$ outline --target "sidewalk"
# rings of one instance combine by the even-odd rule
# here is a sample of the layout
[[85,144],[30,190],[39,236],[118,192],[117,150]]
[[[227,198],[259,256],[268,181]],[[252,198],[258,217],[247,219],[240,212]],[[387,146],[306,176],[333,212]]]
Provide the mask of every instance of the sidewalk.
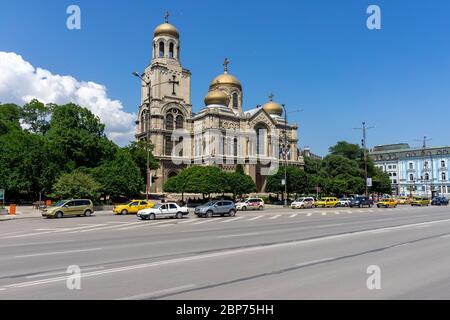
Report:
[[[16,215],[0,215],[0,221],[4,221],[16,219],[37,218],[42,217],[41,212],[40,210],[35,209],[31,206],[21,206],[16,208]],[[8,211],[9,213],[9,207],[5,207]]]

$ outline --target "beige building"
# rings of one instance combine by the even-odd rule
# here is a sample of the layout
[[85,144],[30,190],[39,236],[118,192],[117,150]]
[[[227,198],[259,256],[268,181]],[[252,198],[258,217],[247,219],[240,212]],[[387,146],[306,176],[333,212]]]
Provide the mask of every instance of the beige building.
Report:
[[191,102],[191,72],[183,68],[180,61],[180,35],[176,28],[168,22],[167,16],[166,21],[155,29],[152,45],[152,61],[142,75],[142,102],[139,109],[136,130],[136,139],[141,140],[150,139],[154,147],[153,153],[160,163],[160,168],[153,173],[155,181],[151,188],[152,193],[162,193],[164,184],[168,178],[175,175],[184,168],[194,165],[216,165],[227,171],[235,171],[237,164],[242,164],[245,171],[255,180],[259,193],[264,191],[267,174],[272,174],[287,162],[291,165],[303,167],[304,161],[298,146],[297,124],[287,124],[283,115],[283,106],[273,101],[273,94],[264,105],[245,111],[243,104],[243,87],[239,80],[228,72],[229,60],[225,60],[223,73],[213,79],[205,99],[205,107],[195,115]]

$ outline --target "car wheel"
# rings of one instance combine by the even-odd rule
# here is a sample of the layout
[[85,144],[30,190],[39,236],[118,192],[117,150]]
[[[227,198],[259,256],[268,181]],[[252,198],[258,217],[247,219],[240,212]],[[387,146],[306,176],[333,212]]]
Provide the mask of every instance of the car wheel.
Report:
[[122,210],[121,214],[123,215],[127,215],[128,213],[128,211],[126,210]]
[[237,216],[236,215],[236,211],[234,210],[230,210],[229,215],[231,217]]
[[260,206],[259,209],[261,211],[265,208],[262,206]]
[[155,220],[156,218],[155,214],[150,214],[148,218],[150,220]]
[[211,211],[207,211],[206,216],[208,218],[212,218],[213,214],[214,213],[210,210]]
[[62,212],[58,212],[55,214],[55,218],[59,219],[63,218],[63,213]]
[[183,215],[180,211],[178,214],[177,212],[176,218],[178,219],[182,219],[183,217]]
[[92,214],[93,213],[89,210],[86,210],[84,214],[85,217],[90,217]]
[[242,211],[247,211],[247,207],[243,206],[245,207],[242,207]]

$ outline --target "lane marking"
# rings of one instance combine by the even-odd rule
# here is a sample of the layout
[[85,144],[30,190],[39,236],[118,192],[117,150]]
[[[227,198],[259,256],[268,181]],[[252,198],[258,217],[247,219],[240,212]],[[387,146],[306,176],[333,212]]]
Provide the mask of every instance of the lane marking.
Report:
[[221,223],[228,223],[239,220],[245,218],[243,217],[236,217],[238,218],[229,219],[219,222]]
[[307,217],[311,217],[313,214],[314,213],[309,213],[308,212]]
[[239,237],[244,237],[258,235],[262,233],[254,232],[256,233],[239,234],[230,235],[218,236],[215,238],[219,239],[223,239]]
[[224,219],[222,218],[213,218],[209,219],[204,219],[206,220],[199,222],[193,224],[195,225],[200,225],[213,222],[218,221],[220,221]]
[[314,260],[306,262],[296,264],[296,266],[300,266],[299,267],[315,264],[329,261],[337,259],[335,258],[323,258],[325,259]]
[[194,222],[198,220],[199,219],[195,219],[193,218],[185,221],[179,222],[176,223],[178,224],[185,224]]
[[322,214],[322,216],[326,216],[327,214],[327,212],[323,211]]
[[[97,227],[84,230],[81,230],[72,232],[68,232],[69,234],[74,233],[80,233],[96,231],[110,230],[112,229],[121,228],[122,226],[113,225],[114,226]],[[142,221],[138,221],[140,222],[128,223],[124,226],[128,226],[135,225],[143,223]]]
[[254,221],[262,218],[265,217],[264,214],[263,216],[259,216],[246,220],[249,221]]
[[336,211],[335,213],[336,215],[340,215],[341,214],[340,211]]
[[[43,273],[30,276],[28,276],[25,278],[30,279],[39,278],[49,276],[59,275],[68,274],[64,271],[60,271],[62,272],[47,273]],[[103,270],[105,268],[103,267],[93,267],[89,268],[81,268],[81,271],[84,272],[99,270]]]
[[269,220],[274,220],[279,218],[280,216],[281,218],[281,215],[277,215],[275,216],[274,216],[268,219]]
[[298,214],[293,214],[289,217],[292,218],[294,218],[298,216]]
[[[353,232],[304,240],[267,245],[263,246],[259,245],[251,248],[235,249],[213,253],[167,260],[145,264],[135,265],[104,270],[85,273],[80,274],[80,278],[85,278],[108,274],[123,272],[148,268],[195,261],[227,256],[246,253],[286,247],[294,247],[300,245],[351,237],[369,234],[383,230],[392,230],[405,229],[421,225],[433,224],[450,222],[450,218],[445,220],[442,220],[420,223],[390,227]],[[65,276],[34,281],[24,282],[3,286],[5,288],[21,288],[57,282],[66,281],[71,276]]]
[[69,233],[73,233],[69,231],[78,230],[80,230],[90,228],[92,228],[92,226],[105,226],[105,224],[97,224],[88,227],[86,226],[73,228],[69,228],[61,229],[57,231],[48,231],[35,233],[25,234],[7,237],[3,237],[2,239],[6,239],[19,238],[37,235],[50,234],[52,233],[55,234],[64,232]]
[[73,250],[67,251],[53,252],[41,253],[35,254],[23,255],[15,256],[15,258],[26,258],[33,257],[46,256],[55,255],[66,254],[77,253],[88,252],[104,250],[101,248],[93,248],[91,249]]
[[182,286],[173,288],[165,289],[158,291],[131,296],[117,299],[115,300],[142,300],[154,297],[171,293],[174,293],[178,291],[183,291],[187,289],[191,289],[197,287],[193,284],[189,284],[189,285]]
[[118,227],[117,231],[129,230],[141,228],[146,227],[158,226],[158,225],[170,223],[170,221],[165,221],[155,222],[151,223],[143,221],[138,222],[141,224],[137,225],[134,225],[126,227],[121,227],[123,226]]

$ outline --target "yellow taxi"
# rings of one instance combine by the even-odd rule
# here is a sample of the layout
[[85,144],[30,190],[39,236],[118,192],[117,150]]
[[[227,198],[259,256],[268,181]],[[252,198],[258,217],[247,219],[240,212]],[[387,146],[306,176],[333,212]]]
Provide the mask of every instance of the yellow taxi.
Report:
[[324,208],[329,207],[338,207],[340,204],[340,200],[334,197],[327,197],[315,202],[315,206],[320,208],[320,207]]
[[119,215],[137,214],[139,210],[149,209],[154,207],[154,205],[152,202],[144,200],[133,200],[127,204],[119,205],[115,206],[113,210],[113,213]]
[[398,204],[397,200],[392,198],[386,198],[381,200],[377,203],[377,207],[380,208],[396,208]]
[[398,203],[398,205],[407,205],[411,204],[411,200],[412,202],[411,198],[405,197],[401,197],[397,199]]
[[419,197],[415,197],[411,203],[411,206],[429,206],[430,204],[430,200],[426,198]]

